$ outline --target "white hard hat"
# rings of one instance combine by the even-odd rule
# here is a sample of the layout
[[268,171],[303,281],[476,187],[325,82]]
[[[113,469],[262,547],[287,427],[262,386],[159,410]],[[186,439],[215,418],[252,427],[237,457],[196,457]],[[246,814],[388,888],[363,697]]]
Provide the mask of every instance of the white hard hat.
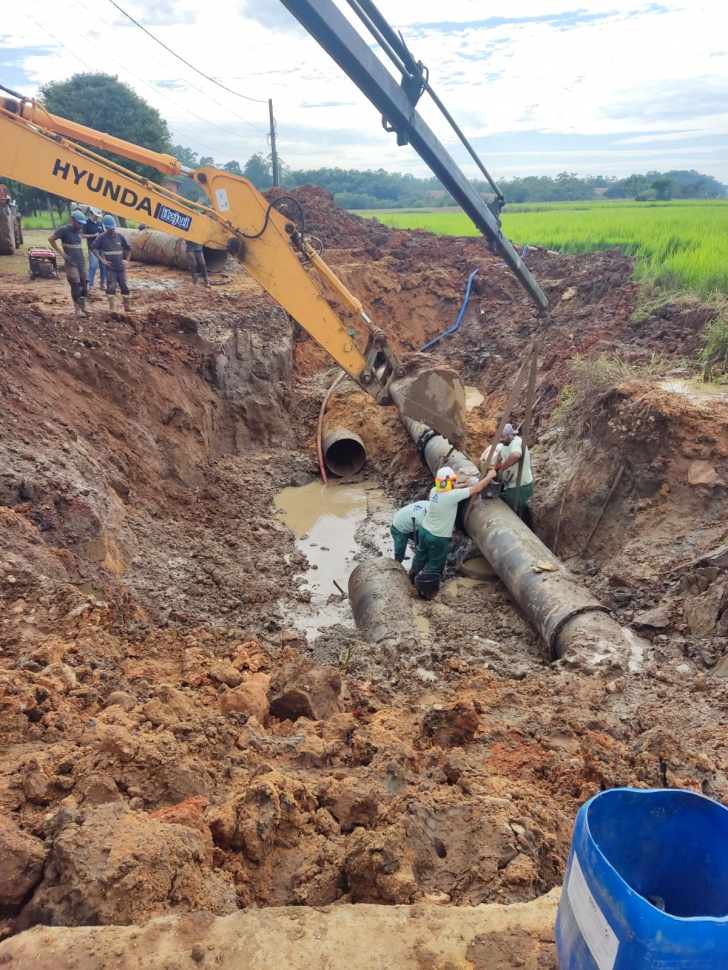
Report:
[[455,471],[449,466],[445,466],[440,468],[435,476],[436,480],[442,480],[455,479],[457,476]]

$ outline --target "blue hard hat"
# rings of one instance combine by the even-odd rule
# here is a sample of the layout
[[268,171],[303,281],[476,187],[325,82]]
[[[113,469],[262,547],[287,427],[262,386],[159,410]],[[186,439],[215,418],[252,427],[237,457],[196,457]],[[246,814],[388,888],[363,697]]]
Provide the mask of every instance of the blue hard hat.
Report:
[[102,220],[102,224],[106,229],[111,228],[116,228],[116,222],[113,216],[109,215],[105,215]]

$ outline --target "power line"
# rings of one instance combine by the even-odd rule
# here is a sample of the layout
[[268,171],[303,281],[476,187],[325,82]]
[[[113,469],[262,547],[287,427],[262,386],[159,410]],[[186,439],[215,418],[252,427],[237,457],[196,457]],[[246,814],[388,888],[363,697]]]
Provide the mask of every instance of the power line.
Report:
[[[188,85],[238,119],[261,133],[261,134],[266,135],[265,131],[233,111],[227,106],[214,99],[202,89],[182,77],[177,80],[179,80]],[[104,19],[96,10],[92,10],[81,0],[77,0],[78,4],[89,12],[93,12],[98,19],[108,27],[113,30],[121,36],[123,36],[118,28]],[[156,57],[153,59],[162,67],[166,69],[166,66]],[[231,132],[227,132],[229,134],[235,134]],[[212,121],[208,123],[214,124]],[[227,129],[220,130],[227,131]],[[191,110],[186,108],[185,110]]]
[[[85,67],[92,73],[96,73],[96,69],[84,61],[77,55],[75,51],[71,51],[65,44],[48,30],[45,26],[41,24],[30,14],[26,12],[26,16],[42,30],[57,44],[66,51],[77,61]],[[177,134],[192,141],[197,144],[206,149],[213,152],[219,152],[220,150],[213,148],[205,143],[203,143],[184,132],[169,125],[170,129]],[[227,155],[231,158],[235,156],[228,152],[221,152]],[[83,34],[85,40],[89,40]],[[131,71],[132,76],[137,77]],[[156,92],[155,88],[152,89]],[[204,121],[206,119],[200,119]]]
[[108,0],[111,4],[133,23],[180,61],[202,76],[212,83],[234,95],[247,100],[259,103],[268,103],[266,99],[257,99],[242,94],[229,88],[213,78],[207,75],[182,57],[164,43],[123,9],[115,0]]
[[49,31],[45,26],[41,24],[30,14],[26,12],[26,16],[42,30],[56,43],[60,46],[76,60],[93,73],[95,69],[79,57]]
[[[208,124],[229,135],[235,138],[241,137],[237,134],[216,124],[216,123],[197,114],[191,109],[185,105],[181,104],[162,91],[157,88],[149,82],[140,77],[127,66],[111,55],[105,53],[103,58],[112,60],[117,64],[125,71],[141,83],[145,85],[177,107],[186,111],[194,117],[206,124]],[[245,122],[265,136],[267,133],[251,123]],[[80,34],[89,44],[94,45],[94,42],[84,34]],[[88,10],[89,9],[79,0],[77,1]],[[226,155],[231,153],[222,152]]]

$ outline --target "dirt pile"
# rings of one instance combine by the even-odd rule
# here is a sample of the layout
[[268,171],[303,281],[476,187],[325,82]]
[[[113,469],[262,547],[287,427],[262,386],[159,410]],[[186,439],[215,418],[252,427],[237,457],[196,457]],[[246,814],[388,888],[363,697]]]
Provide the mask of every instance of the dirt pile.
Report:
[[[285,197],[296,199],[304,209],[305,232],[318,238],[327,248],[360,249],[375,249],[388,246],[397,233],[374,220],[362,218],[343,209],[336,203],[332,194],[317,186],[308,185],[292,189],[272,189],[264,194],[270,202]],[[282,202],[278,204],[279,211],[289,216],[298,225],[301,213],[295,204]]]
[[46,842],[50,842],[50,858],[42,881],[24,915],[24,922],[59,926],[129,924],[173,912],[208,911],[221,915],[237,910],[235,891],[230,881],[211,871],[214,847],[208,830],[198,831],[186,824],[167,823],[133,811],[125,803],[113,802],[84,811],[61,809],[53,817],[47,828]]
[[160,967],[193,970],[201,966],[222,966],[235,970],[253,966],[275,965],[280,959],[282,940],[286,948],[286,958],[292,970],[306,970],[320,961],[323,948],[332,970],[369,970],[373,966],[395,965],[403,970],[420,970],[424,966],[461,966],[481,970],[509,970],[516,965],[526,970],[556,970],[553,926],[559,892],[553,892],[538,901],[506,908],[499,906],[448,909],[434,901],[413,907],[380,907],[365,905],[318,909],[295,907],[242,912],[218,919],[206,913],[155,920],[142,927],[84,927],[58,931],[40,927],[0,945],[0,959],[14,970],[30,964],[41,970],[87,970],[118,965],[120,958],[141,970],[156,970]]
[[[167,914],[183,915],[164,959],[188,967],[197,940],[217,940],[216,918],[238,907],[392,905],[511,903],[534,899],[561,883],[575,813],[586,798],[612,785],[683,786],[728,800],[722,727],[728,703],[725,669],[728,556],[722,555],[728,446],[721,428],[725,404],[699,402],[650,388],[622,387],[595,413],[587,440],[566,438],[549,419],[574,356],[613,351],[634,362],[647,361],[656,344],[675,365],[695,347],[700,321],[668,308],[637,323],[630,261],[616,253],[569,258],[536,251],[526,258],[553,301],[550,315],[541,319],[483,241],[390,231],[348,216],[317,190],[304,189],[311,229],[326,242],[332,264],[401,351],[412,351],[453,324],[469,272],[480,269],[460,333],[437,348],[485,398],[470,414],[467,450],[476,458],[495,424],[526,345],[535,334],[542,342],[537,396],[536,529],[609,606],[653,642],[640,672],[626,678],[588,680],[555,666],[499,585],[449,577],[437,602],[413,604],[412,638],[386,653],[363,641],[352,627],[330,626],[313,642],[297,626],[306,561],[272,503],[277,489],[312,481],[314,420],[332,368],[310,338],[292,340],[292,322],[240,273],[225,290],[198,294],[176,270],[136,267],[141,335],[122,316],[98,310],[79,327],[63,284],[10,282],[0,299],[0,754],[0,850],[9,861],[0,878],[1,933],[10,934],[32,925],[135,924]],[[387,526],[393,506],[426,492],[430,482],[396,417],[346,383],[331,405],[331,418],[364,435],[371,460],[366,476],[383,480],[390,495],[375,511]],[[503,936],[468,940],[467,965],[498,967],[503,953],[524,966],[551,966],[554,944],[507,926]],[[76,930],[88,965],[109,966],[109,948],[144,947],[144,930],[114,937]],[[12,962],[52,938],[37,929],[3,945]],[[580,553],[620,465],[626,469],[593,545]],[[375,513],[367,513],[359,548],[377,553],[365,535]]]

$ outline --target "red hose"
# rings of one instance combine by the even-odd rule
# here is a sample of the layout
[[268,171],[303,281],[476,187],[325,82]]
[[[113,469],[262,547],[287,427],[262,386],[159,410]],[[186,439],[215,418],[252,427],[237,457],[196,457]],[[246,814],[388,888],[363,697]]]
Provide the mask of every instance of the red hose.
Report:
[[323,456],[322,445],[322,428],[324,415],[329,401],[333,393],[340,382],[346,376],[344,371],[341,371],[328,390],[323,400],[319,413],[317,431],[317,447],[319,466],[324,486],[328,486],[328,483]]

